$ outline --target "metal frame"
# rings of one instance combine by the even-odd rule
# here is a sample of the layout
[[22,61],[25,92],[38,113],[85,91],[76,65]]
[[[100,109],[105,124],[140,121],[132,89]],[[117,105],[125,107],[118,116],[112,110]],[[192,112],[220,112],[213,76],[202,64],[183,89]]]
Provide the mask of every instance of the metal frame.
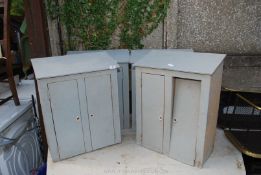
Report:
[[251,157],[261,159],[261,154],[258,154],[253,152],[242,145],[234,136],[230,131],[231,130],[224,130],[224,132],[226,136],[237,149],[244,154]]
[[[11,1],[7,0],[2,1],[4,2],[0,1],[1,7],[3,4],[4,12],[3,20],[4,24],[3,30],[4,34],[3,37],[3,41],[1,42],[3,46],[4,55],[5,56],[1,58],[4,59],[6,63],[6,69],[9,86],[11,91],[12,95],[2,100],[0,105],[6,102],[12,98],[13,98],[15,105],[20,105],[20,101],[19,100],[13,73],[11,58],[10,43],[10,2]],[[4,82],[6,81],[1,81]]]

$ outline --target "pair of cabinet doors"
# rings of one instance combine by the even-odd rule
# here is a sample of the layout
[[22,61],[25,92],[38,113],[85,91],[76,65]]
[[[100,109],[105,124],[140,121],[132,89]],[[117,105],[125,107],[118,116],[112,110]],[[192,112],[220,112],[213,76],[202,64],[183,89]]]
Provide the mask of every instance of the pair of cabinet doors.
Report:
[[[171,83],[166,81],[164,75],[151,74],[147,73],[142,73],[141,80],[141,132],[142,137],[141,142],[143,146],[155,151],[166,154],[175,159],[187,164],[194,165],[196,145],[197,132],[200,98],[200,81],[178,78],[172,78]],[[171,110],[165,111],[168,102],[165,98],[171,99]],[[171,113],[168,119],[164,117],[166,112]],[[172,93],[167,93],[166,89],[171,89]],[[167,150],[163,150],[166,148],[167,146]]]
[[113,110],[112,83],[110,74],[103,74],[105,75],[100,75],[66,80],[49,83],[46,85],[48,86],[49,100],[57,143],[60,159],[63,159],[104,147],[116,143],[115,136],[115,130],[114,123],[115,115]]

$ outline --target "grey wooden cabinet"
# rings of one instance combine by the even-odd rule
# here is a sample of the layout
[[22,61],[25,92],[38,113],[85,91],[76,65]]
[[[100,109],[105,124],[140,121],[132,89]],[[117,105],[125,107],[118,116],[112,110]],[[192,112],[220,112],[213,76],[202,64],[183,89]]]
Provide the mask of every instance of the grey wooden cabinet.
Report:
[[[193,49],[140,49],[136,50],[132,50],[131,53],[130,59],[129,63],[131,64],[131,75],[130,73],[131,79],[131,93],[132,95],[131,99],[132,111],[131,115],[132,119],[132,129],[136,130],[136,88],[135,73],[135,69],[133,65],[147,55],[152,51],[154,51],[158,52],[158,53],[167,51],[170,52],[193,52]],[[162,58],[157,58],[160,59]]]
[[32,62],[39,89],[41,106],[43,112],[45,128],[50,152],[53,160],[57,161],[114,144],[121,142],[119,110],[118,94],[117,73],[118,63],[105,53],[89,53],[83,54],[55,57],[35,59]]
[[[96,52],[105,52],[109,54],[114,60],[116,60],[120,67],[118,69],[118,80],[119,102],[119,106],[121,122],[121,129],[127,129],[132,128],[130,129],[136,130],[136,105],[135,100],[136,96],[135,91],[135,70],[132,65],[136,62],[140,60],[152,51],[164,52],[166,49],[163,50],[161,49],[142,49],[136,50],[118,49],[114,49],[112,50],[99,50],[77,51],[69,51],[68,50],[67,55],[84,53]],[[167,49],[167,50],[167,51],[174,52],[193,52],[193,50],[191,49]]]
[[84,53],[96,52],[103,52],[109,54],[119,65],[117,76],[118,80],[119,104],[119,109],[121,125],[121,129],[127,129],[131,127],[130,105],[130,98],[129,94],[130,90],[129,82],[130,77],[129,72],[129,66],[130,54],[128,50],[126,49],[116,49],[114,50],[105,50],[97,51],[99,50],[79,51],[68,51],[67,54],[68,55]]
[[164,52],[152,51],[134,64],[136,76],[136,107],[137,129],[137,143],[142,145],[147,148],[167,155],[172,158],[189,165],[201,167],[210,155],[213,149],[215,137],[216,125],[218,113],[219,99],[221,87],[224,55],[220,54],[197,53],[187,52],[172,52],[166,51]]

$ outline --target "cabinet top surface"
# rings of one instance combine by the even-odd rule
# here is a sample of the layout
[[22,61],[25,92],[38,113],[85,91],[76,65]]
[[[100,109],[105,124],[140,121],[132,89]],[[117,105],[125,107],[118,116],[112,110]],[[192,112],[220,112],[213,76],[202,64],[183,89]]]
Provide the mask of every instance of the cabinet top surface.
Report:
[[67,54],[68,55],[84,53],[97,52],[105,52],[107,53],[114,59],[119,63],[130,63],[132,64],[138,61],[152,51],[168,51],[177,52],[181,51],[188,52],[193,52],[193,50],[191,49],[163,49],[165,50],[159,49],[139,49],[135,50],[121,49],[112,49],[110,50],[94,50],[76,51],[68,51]]
[[137,50],[132,50],[131,52],[130,63],[135,63],[142,59],[143,58],[151,52],[153,51],[158,52],[163,52],[167,51],[172,52],[193,52],[193,49],[139,49]]
[[49,78],[70,75],[84,73],[98,71],[113,69],[115,69],[119,67],[117,63],[111,56],[104,52],[91,52],[89,53],[85,53],[69,55],[53,57],[49,57],[43,58],[32,59],[32,63],[34,70],[36,78],[37,79]]
[[153,50],[147,54],[141,59],[134,64],[135,67],[141,67],[159,69],[176,71],[192,73],[203,74],[213,74],[218,66],[222,63],[226,55],[224,54],[199,53],[193,52],[187,52],[183,51],[179,52],[173,52],[166,50],[164,52],[162,51]]
[[21,100],[20,103],[22,104],[18,106],[15,106],[13,101],[9,101],[3,105],[0,106],[0,132],[4,131],[8,126],[9,126],[21,116],[29,109],[32,108],[32,103],[33,102],[24,100],[26,101]]
[[67,54],[68,55],[83,53],[91,53],[93,52],[98,53],[102,52],[106,53],[112,57],[113,59],[119,63],[129,63],[130,58],[130,54],[129,50],[125,49],[115,49],[111,50],[94,50],[78,51],[68,51]]

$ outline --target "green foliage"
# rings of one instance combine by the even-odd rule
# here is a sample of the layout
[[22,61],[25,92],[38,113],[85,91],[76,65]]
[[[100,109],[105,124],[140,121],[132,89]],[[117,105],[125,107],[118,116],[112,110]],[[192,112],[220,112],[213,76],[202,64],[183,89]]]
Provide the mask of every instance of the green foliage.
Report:
[[14,16],[23,16],[24,12],[24,5],[23,0],[12,0],[11,3],[11,15]]
[[58,6],[55,0],[47,0],[47,8],[49,16],[54,19],[59,18],[63,25],[65,26],[68,38],[67,39],[67,49],[76,50],[80,47],[84,49],[104,49],[108,47],[111,41],[112,35],[119,25],[120,31],[120,39],[121,47],[130,49],[142,47],[141,42],[142,39],[153,31],[166,15],[168,5],[170,0],[126,0],[127,4],[124,6],[123,15],[119,8],[121,0],[66,0]]
[[142,48],[141,40],[146,36],[150,34],[159,24],[164,18],[166,16],[167,10],[170,0],[128,0],[123,19],[123,29],[120,37],[121,39],[121,45],[128,48],[133,49],[138,48]]
[[63,4],[59,6],[52,0],[48,0],[48,11],[51,17],[54,18],[59,17],[64,26],[65,26],[68,38],[67,41],[67,49],[74,50],[80,47],[87,49],[105,49],[110,43],[112,34],[115,30],[117,26],[117,22],[116,19],[119,2],[119,0],[64,0]]

